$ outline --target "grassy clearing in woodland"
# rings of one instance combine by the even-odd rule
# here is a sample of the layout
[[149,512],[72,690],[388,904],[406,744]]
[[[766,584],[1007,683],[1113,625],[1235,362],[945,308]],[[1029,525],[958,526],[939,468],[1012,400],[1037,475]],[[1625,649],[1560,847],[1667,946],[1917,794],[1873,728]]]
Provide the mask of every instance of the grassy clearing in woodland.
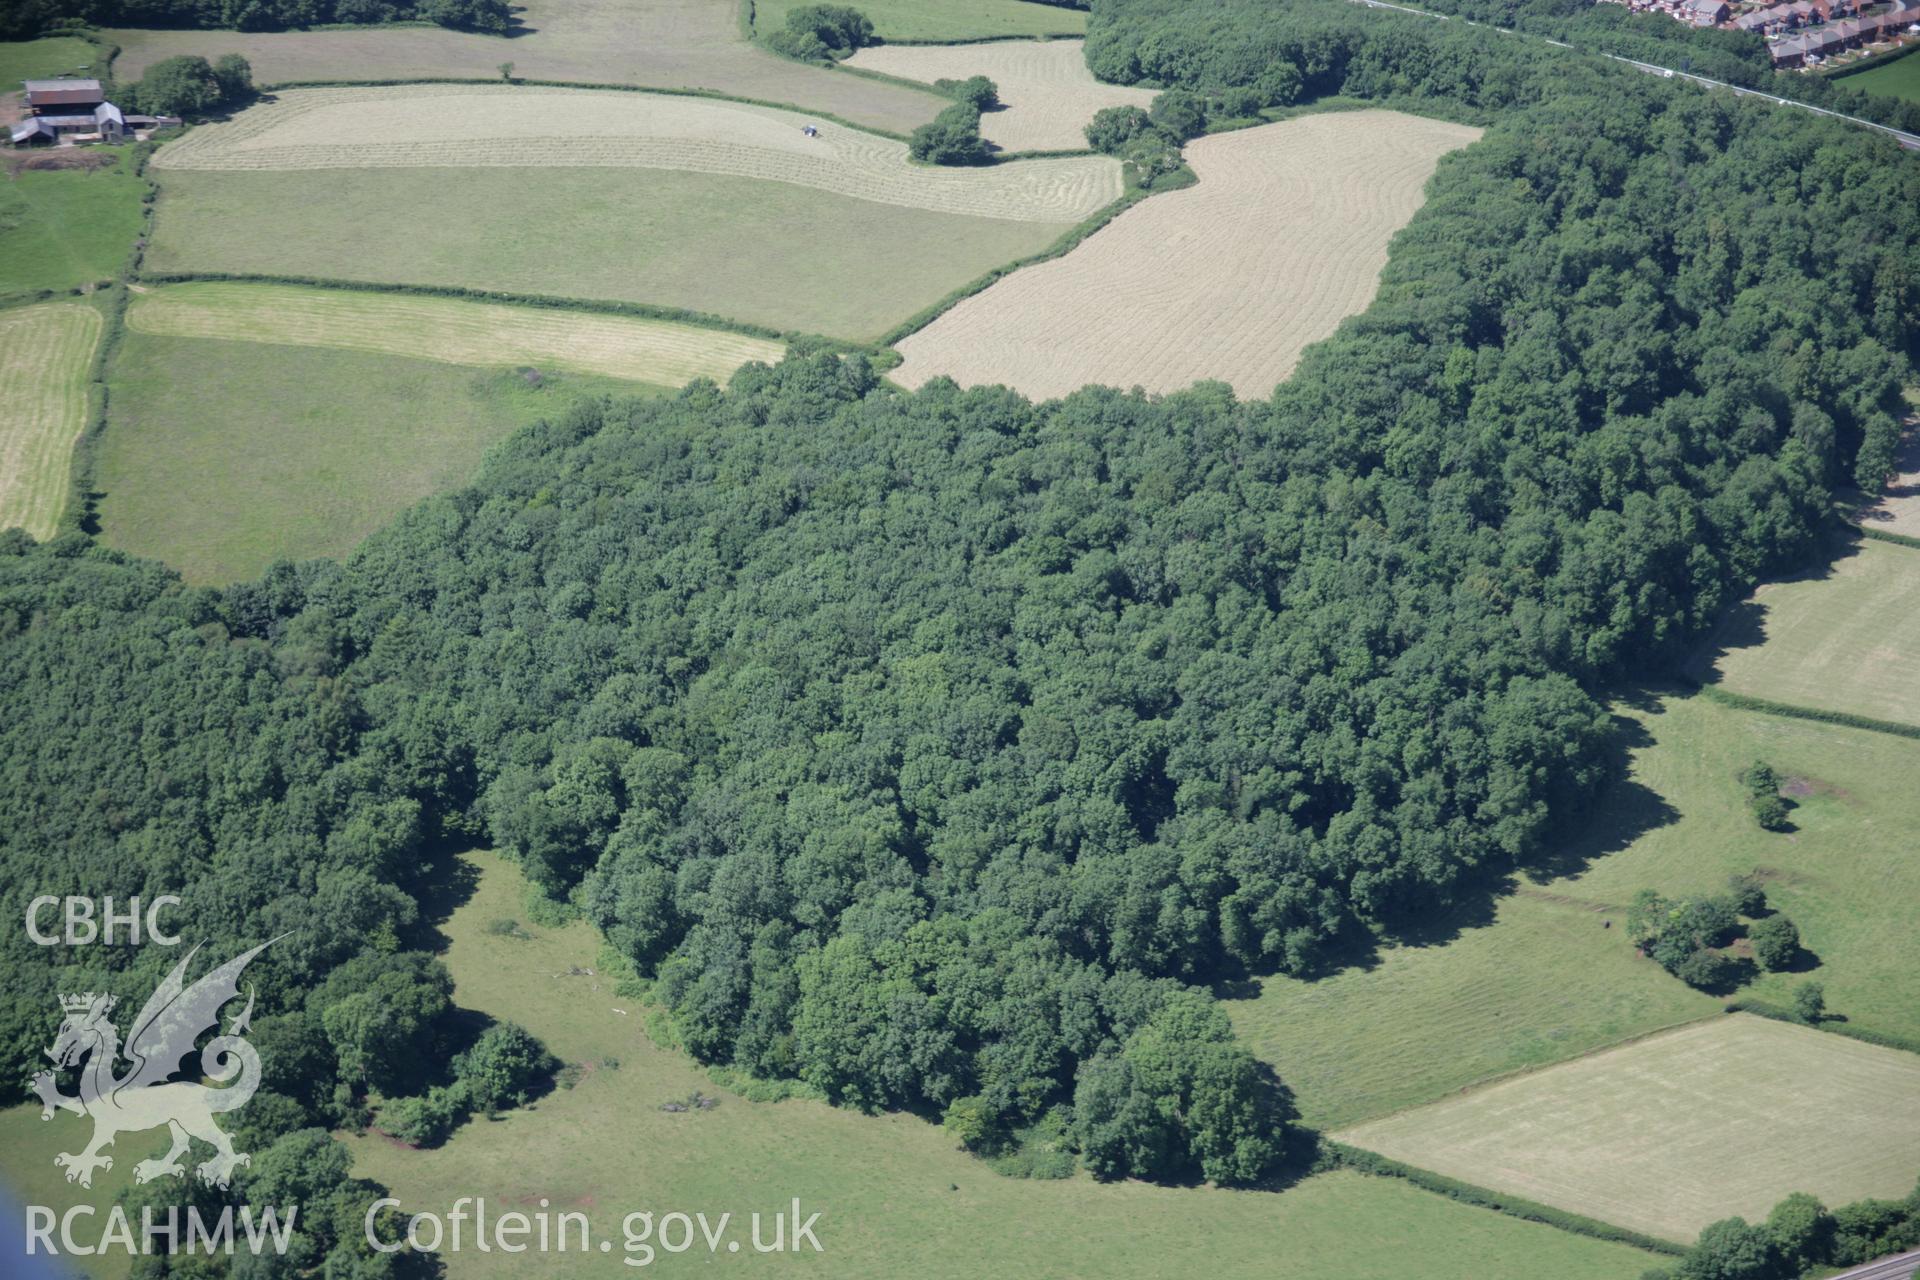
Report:
[[651,319],[433,297],[269,285],[209,282],[168,286],[136,296],[126,318],[132,330],[161,335],[347,349],[489,368],[518,364],[675,387],[701,376],[722,382],[748,361],[778,362],[785,349],[781,343],[720,330]]
[[82,302],[52,302],[0,312],[0,529],[19,526],[42,540],[52,535],[67,500],[73,448],[85,426],[88,400],[88,372],[105,322],[98,308]]
[[883,46],[861,49],[849,61],[849,65],[927,83],[940,79],[962,80],[981,73],[996,82],[1002,106],[982,115],[981,134],[1006,151],[1075,149],[1086,147],[1085,127],[1100,108],[1130,105],[1146,108],[1157,94],[1155,90],[1101,83],[1086,68],[1081,40],[1060,40],[1040,42],[1008,41],[946,46]]
[[1907,1194],[1920,1170],[1920,1056],[1747,1015],[1735,1014],[1696,1024],[1337,1134],[1338,1139],[1415,1166],[1679,1242],[1691,1241],[1702,1226],[1734,1214],[1759,1222],[1780,1198],[1804,1190],[1830,1203]]
[[346,350],[160,336],[133,330],[121,344],[111,375],[108,424],[98,448],[93,486],[105,493],[98,512],[105,544],[167,562],[194,583],[224,583],[255,575],[278,558],[342,557],[411,502],[465,482],[491,445],[537,417],[558,415],[577,393],[636,390],[634,384],[474,370],[440,362]]
[[[953,214],[1048,223],[1076,223],[1121,196],[1120,162],[1103,155],[1032,160],[978,168],[914,166],[904,144],[860,130],[826,123],[813,138],[802,132],[813,120],[803,114],[718,100],[608,91],[402,85],[388,88],[292,90],[225,123],[205,126],[156,154],[155,167],[165,171],[482,167],[640,167],[778,181],[880,203]],[[797,229],[796,252],[839,231],[826,224]],[[555,137],[554,118],[592,119],[592,131]]]
[[668,170],[598,168],[544,169],[533,175],[505,168],[166,173],[147,267],[154,271],[202,271],[460,287],[560,297],[641,302],[695,311],[780,329],[867,341],[994,267],[1048,247],[1067,229],[1065,225],[944,214],[846,197],[791,184]]
[[649,0],[640,6],[620,0],[528,0],[514,6],[518,35],[498,37],[431,27],[387,27],[297,32],[114,30],[104,34],[123,49],[114,66],[121,81],[134,81],[147,66],[170,55],[191,54],[213,58],[231,51],[248,57],[258,83],[456,78],[500,79],[498,64],[511,60],[518,78],[672,89],[704,89],[757,100],[796,104],[902,134],[931,119],[944,100],[911,88],[839,73],[772,55],[742,40],[735,0]]
[[1199,184],[1152,198],[1128,210],[1063,257],[1022,269],[964,301],[897,345],[906,360],[891,376],[910,388],[943,374],[965,385],[1004,383],[1032,396],[1056,396],[1090,382],[1168,392],[1205,379],[1226,380],[1244,397],[1265,397],[1291,373],[1301,351],[1371,301],[1392,234],[1414,214],[1439,158],[1479,137],[1479,129],[1387,111],[1367,110],[1313,116],[1194,140],[1185,150]]
[[[1027,0],[862,0],[856,7],[873,22],[876,34],[885,40],[961,40],[1017,37],[1072,36],[1086,31],[1086,11]],[[762,35],[782,29],[789,11],[799,6],[804,0],[754,0],[755,27]]]
[[[1375,962],[1310,982],[1270,976],[1255,999],[1229,1004],[1239,1035],[1291,1085],[1308,1122],[1334,1128],[1442,1097],[1488,1076],[1574,1057],[1613,1042],[1717,1011],[1720,1001],[1691,989],[1636,952],[1624,932],[1626,906],[1641,887],[1672,897],[1722,891],[1731,875],[1758,873],[1772,907],[1798,925],[1807,955],[1794,971],[1759,975],[1740,992],[1785,1007],[1799,982],[1822,982],[1830,1009],[1859,1029],[1920,1039],[1920,1009],[1913,1000],[1910,903],[1920,899],[1920,861],[1912,856],[1911,832],[1920,828],[1920,791],[1911,784],[1920,744],[1879,733],[1736,710],[1698,697],[1675,697],[1622,709],[1634,747],[1626,778],[1610,791],[1538,883],[1521,880],[1488,921],[1469,917],[1433,928],[1428,942],[1385,948]],[[1767,760],[1786,780],[1793,831],[1764,832],[1750,818],[1738,773],[1757,759]]]
[[1816,708],[1920,725],[1920,549],[1864,539],[1816,576],[1762,585],[1751,600],[1735,608],[1714,634],[1710,670],[1702,673],[1733,692]]
[[[783,1208],[795,1197],[822,1214],[817,1230],[824,1252],[788,1254],[779,1269],[846,1280],[868,1277],[1157,1277],[1187,1275],[1271,1279],[1279,1258],[1290,1275],[1339,1275],[1348,1280],[1517,1280],[1624,1280],[1656,1261],[1644,1253],[1454,1203],[1393,1180],[1343,1173],[1312,1178],[1281,1193],[1098,1183],[1086,1177],[1038,1182],[1004,1178],[960,1151],[940,1127],[907,1115],[864,1116],[816,1102],[750,1103],[720,1088],[682,1052],[657,1048],[645,1034],[646,1005],[615,992],[589,925],[550,929],[525,922],[526,883],[511,864],[482,855],[479,889],[444,925],[457,1004],[526,1025],[560,1057],[585,1069],[578,1083],[490,1122],[469,1123],[438,1150],[411,1151],[376,1135],[348,1139],[358,1173],[389,1185],[407,1208],[443,1212],[460,1195],[486,1195],[492,1207],[549,1200],[554,1210],[581,1210],[615,1247],[611,1254],[460,1254],[451,1273],[458,1277],[611,1277],[635,1273],[622,1262],[620,1218],[635,1209],[732,1212],[739,1232],[748,1213]],[[722,1101],[712,1110],[665,1114],[658,1107],[698,1089]],[[487,928],[501,919],[518,919],[531,940]],[[708,1263],[703,1245],[684,1263]]]
[[[143,197],[147,185],[132,172],[122,153],[103,149],[80,152],[66,151],[55,156],[29,153],[6,157],[8,163],[0,171],[0,295],[44,290],[61,290],[112,279],[127,260],[144,227]],[[70,159],[83,162],[72,167],[50,168],[25,167]]]

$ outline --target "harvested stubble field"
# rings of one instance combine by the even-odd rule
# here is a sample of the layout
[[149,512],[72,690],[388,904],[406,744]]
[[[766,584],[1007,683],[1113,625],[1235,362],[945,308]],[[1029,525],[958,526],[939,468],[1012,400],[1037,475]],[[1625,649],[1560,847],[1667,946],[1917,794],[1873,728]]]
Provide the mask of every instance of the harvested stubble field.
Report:
[[1715,632],[1709,677],[1733,692],[1822,709],[1920,725],[1920,549],[1864,539],[1818,575],[1762,585],[1751,600],[1734,610]]
[[1738,1013],[1705,1021],[1340,1133],[1338,1139],[1415,1166],[1683,1243],[1714,1220],[1737,1214],[1759,1222],[1777,1200],[1794,1191],[1809,1191],[1829,1203],[1907,1194],[1920,1170],[1920,1056]]
[[906,359],[890,376],[909,388],[944,374],[965,385],[1005,384],[1035,397],[1061,395],[1090,382],[1168,392],[1207,378],[1228,381],[1242,397],[1265,397],[1292,372],[1302,350],[1371,301],[1392,234],[1414,214],[1440,157],[1480,136],[1475,128],[1387,111],[1365,110],[1312,116],[1194,140],[1185,150],[1199,184],[1133,206],[1063,257],[1022,269],[970,297],[896,345]]
[[716,329],[644,318],[433,297],[241,283],[193,283],[164,287],[135,297],[126,321],[136,331],[174,337],[207,338],[364,351],[479,367],[533,365],[672,387],[703,376],[722,382],[748,361],[778,362],[785,350],[782,343]]
[[102,543],[166,562],[192,583],[226,583],[258,575],[276,559],[341,558],[406,506],[467,481],[489,447],[535,419],[557,417],[582,394],[648,392],[643,385],[548,371],[537,377],[363,351],[157,335],[130,328],[117,351],[109,379],[109,418],[94,460]]
[[563,298],[639,302],[709,314],[777,329],[868,341],[983,273],[1055,243],[1068,225],[947,214],[857,199],[787,183],[655,169],[549,168],[536,171],[496,168],[166,172],[146,267],[153,272],[204,272],[455,287]]
[[[515,866],[498,856],[478,855],[479,887],[444,925],[457,1004],[526,1026],[563,1059],[586,1069],[578,1083],[497,1119],[468,1122],[439,1150],[410,1150],[371,1133],[346,1139],[359,1174],[386,1183],[409,1209],[449,1204],[453,1196],[484,1194],[496,1204],[548,1199],[557,1208],[580,1209],[616,1247],[612,1255],[462,1253],[456,1277],[611,1277],[635,1274],[620,1252],[620,1216],[631,1209],[669,1205],[745,1214],[786,1206],[794,1196],[823,1214],[817,1231],[824,1251],[787,1255],[794,1273],[844,1280],[991,1276],[1008,1280],[1187,1276],[1270,1280],[1281,1257],[1283,1274],[1362,1280],[1517,1280],[1626,1280],[1656,1261],[1645,1253],[1462,1205],[1391,1180],[1343,1173],[1313,1177],[1280,1193],[1071,1179],[1034,1182],[999,1176],[962,1151],[938,1125],[906,1114],[867,1116],[802,1099],[756,1104],[720,1087],[682,1052],[659,1047],[647,1036],[647,1006],[614,994],[597,933],[583,921],[557,929],[526,923],[527,884]],[[658,1106],[698,1090],[722,1100],[711,1112],[663,1113]],[[14,1111],[0,1115],[0,1150],[14,1129]],[[488,929],[504,919],[521,923],[519,937]]]
[[[1716,1015],[1721,1005],[1638,956],[1623,932],[1626,906],[1642,887],[1671,896],[1721,892],[1732,874],[1759,874],[1772,907],[1798,925],[1805,953],[1792,971],[1756,975],[1738,994],[1789,1007],[1795,985],[1812,978],[1824,984],[1829,1007],[1855,1029],[1920,1041],[1920,1005],[1913,1000],[1911,903],[1920,900],[1920,859],[1913,858],[1911,833],[1920,827],[1920,790],[1912,786],[1916,743],[1889,734],[1738,710],[1696,695],[1637,698],[1617,708],[1632,749],[1625,774],[1536,875],[1485,910],[1468,905],[1454,919],[1433,922],[1419,938],[1315,981],[1265,977],[1255,998],[1228,1004],[1238,1032],[1293,1088],[1306,1121],[1326,1129],[1346,1126],[1445,1097],[1491,1076],[1560,1061],[1685,1020]],[[1738,773],[1759,758],[1785,777],[1793,831],[1765,832],[1748,815]]]
[[513,61],[516,76],[527,79],[717,91],[741,97],[801,105],[900,133],[930,119],[945,104],[935,95],[777,57],[742,40],[735,0],[649,0],[640,6],[620,0],[527,0],[515,5],[518,33],[505,38],[430,27],[385,27],[299,32],[113,30],[104,35],[123,50],[113,66],[118,79],[129,83],[156,60],[185,53],[213,58],[232,51],[247,57],[260,84],[448,78],[499,79],[498,63]]
[[[156,154],[154,167],[167,171],[293,171],[382,168],[649,168],[777,181],[895,206],[986,218],[1053,223],[1079,222],[1122,195],[1120,163],[1105,156],[1061,157],[963,169],[913,165],[902,142],[828,123],[811,139],[801,130],[812,121],[803,114],[718,100],[614,91],[513,89],[502,86],[400,86],[288,91],[226,123],[204,126]],[[578,136],[554,131],[554,119],[592,120],[591,130]],[[833,235],[834,227],[795,228],[800,237]]]
[[96,307],[79,302],[52,302],[0,312],[0,529],[20,527],[39,538],[51,537],[66,502],[73,448],[85,424],[88,398],[87,375],[104,322]]
[[1005,41],[946,46],[878,46],[858,51],[848,65],[923,82],[985,74],[997,84],[1002,107],[982,115],[982,135],[1006,151],[1077,149],[1086,147],[1085,126],[1099,109],[1115,106],[1148,106],[1156,95],[1154,90],[1106,84],[1095,79],[1085,65],[1083,40]]

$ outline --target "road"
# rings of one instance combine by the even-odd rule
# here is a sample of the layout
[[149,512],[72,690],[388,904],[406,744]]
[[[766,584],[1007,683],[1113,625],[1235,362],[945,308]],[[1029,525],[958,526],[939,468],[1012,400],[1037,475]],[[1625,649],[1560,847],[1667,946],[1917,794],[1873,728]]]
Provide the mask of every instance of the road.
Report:
[[[1920,151],[1920,136],[1876,123],[1754,89],[1736,86],[1687,72],[1606,53],[1608,58],[1664,78],[1681,78],[1707,88],[1725,89],[1736,95],[1759,98],[1779,106],[1794,108],[1848,122],[1861,127],[1891,135],[1904,148]],[[1452,20],[1450,16],[1383,0],[1351,0],[1370,8],[1386,9],[1444,21]],[[1543,37],[1526,35],[1503,28],[1494,28],[1502,34],[1535,39],[1558,48],[1570,49],[1574,46]],[[1481,25],[1464,19],[1469,26]]]
[[1909,1280],[1920,1272],[1920,1250],[1911,1252],[1880,1260],[1834,1276],[1829,1280]]

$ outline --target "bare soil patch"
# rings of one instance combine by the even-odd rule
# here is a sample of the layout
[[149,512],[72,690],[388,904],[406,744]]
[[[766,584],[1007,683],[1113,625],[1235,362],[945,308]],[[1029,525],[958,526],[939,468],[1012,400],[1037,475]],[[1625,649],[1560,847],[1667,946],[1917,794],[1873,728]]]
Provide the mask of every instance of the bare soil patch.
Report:
[[1368,304],[1375,292],[1391,235],[1415,213],[1440,156],[1479,137],[1479,129],[1387,111],[1370,110],[1314,116],[1196,140],[1186,148],[1199,185],[1147,199],[1062,257],[1020,270],[958,305],[898,344],[905,363],[890,376],[907,387],[944,374],[967,386],[1002,383],[1033,396],[1058,396],[1091,382],[1168,392],[1207,379],[1227,380],[1242,397],[1265,397],[1292,372],[1302,350]]

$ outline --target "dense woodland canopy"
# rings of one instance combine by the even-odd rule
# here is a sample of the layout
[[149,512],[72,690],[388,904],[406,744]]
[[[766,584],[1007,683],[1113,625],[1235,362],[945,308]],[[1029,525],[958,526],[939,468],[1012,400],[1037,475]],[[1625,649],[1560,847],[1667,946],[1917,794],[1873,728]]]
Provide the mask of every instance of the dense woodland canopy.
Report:
[[[1428,203],[1396,240],[1375,304],[1313,350],[1270,402],[1240,403],[1218,384],[1158,399],[1096,387],[1038,406],[1005,390],[885,389],[861,357],[800,356],[664,400],[591,404],[502,445],[473,487],[421,504],[342,565],[279,566],[255,584],[199,590],[70,535],[49,545],[0,540],[0,881],[14,904],[35,893],[187,893],[192,931],[222,948],[289,930],[261,963],[263,1003],[325,1081],[394,1090],[436,1025],[445,976],[417,952],[416,896],[451,843],[485,839],[513,855],[550,896],[573,901],[649,976],[692,1052],[772,1077],[799,1077],[846,1104],[948,1113],[972,1136],[1058,1125],[1100,1175],[1255,1180],[1280,1156],[1287,1100],[1202,991],[1246,971],[1313,974],[1351,942],[1491,888],[1489,873],[1529,862],[1610,776],[1611,728],[1596,698],[1623,672],[1664,668],[1756,577],[1808,555],[1833,485],[1885,476],[1919,323],[1920,172],[1890,144],[1845,125],[1701,94],[1575,59],[1539,72],[1506,60],[1494,35],[1367,23],[1359,41],[1299,37],[1296,92],[1360,94],[1499,116],[1482,141],[1442,161]],[[24,1079],[55,990],[99,984],[127,952],[44,953],[5,933],[4,1079]],[[359,989],[412,1012],[400,1044],[372,1034]],[[1231,42],[1196,20],[1196,85],[1227,64]],[[1149,58],[1110,27],[1096,56]]]

